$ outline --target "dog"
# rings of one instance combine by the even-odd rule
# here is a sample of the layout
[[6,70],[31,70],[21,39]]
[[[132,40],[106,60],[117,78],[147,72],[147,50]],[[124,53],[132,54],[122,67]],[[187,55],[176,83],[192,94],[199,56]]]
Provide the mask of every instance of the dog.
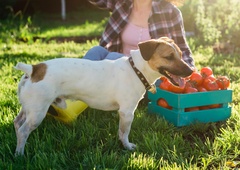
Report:
[[[16,155],[23,155],[25,145],[30,133],[38,127],[45,117],[50,105],[54,104],[62,108],[66,107],[65,99],[80,100],[88,104],[92,108],[108,111],[113,110],[118,110],[119,116],[119,128],[118,132],[119,138],[125,148],[129,150],[134,150],[136,145],[129,142],[128,138],[134,116],[134,112],[138,105],[138,103],[143,97],[146,91],[146,87],[141,79],[145,79],[152,86],[160,76],[165,76],[174,81],[170,75],[185,77],[190,75],[194,71],[181,59],[182,53],[177,45],[169,38],[163,37],[158,39],[153,39],[139,43],[139,49],[130,51],[133,64],[132,67],[129,61],[129,57],[123,57],[116,60],[111,60],[93,61],[85,59],[63,58],[49,60],[35,65],[31,65],[22,63],[18,63],[15,68],[25,73],[22,77],[18,85],[18,95],[19,101],[22,107],[18,115],[14,120],[14,125],[16,133],[17,139]],[[141,72],[144,77],[137,77]],[[136,68],[139,72],[135,72]]]

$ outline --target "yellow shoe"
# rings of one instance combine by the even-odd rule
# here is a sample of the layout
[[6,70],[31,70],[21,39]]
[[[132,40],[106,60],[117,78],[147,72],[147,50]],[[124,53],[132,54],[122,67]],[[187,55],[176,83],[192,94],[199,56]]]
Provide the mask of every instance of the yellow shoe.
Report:
[[88,106],[87,104],[81,101],[77,101],[67,100],[66,101],[67,108],[65,109],[60,108],[54,105],[52,105],[49,107],[48,114],[52,116],[56,119],[66,123],[69,123],[75,120],[77,120],[76,119],[80,113],[82,113]]

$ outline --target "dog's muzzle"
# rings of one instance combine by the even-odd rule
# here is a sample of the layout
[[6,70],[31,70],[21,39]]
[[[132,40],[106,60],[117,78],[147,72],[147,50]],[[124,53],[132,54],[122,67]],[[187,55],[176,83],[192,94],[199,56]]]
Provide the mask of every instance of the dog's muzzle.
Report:
[[173,84],[178,86],[179,84],[172,78],[171,74],[166,71],[162,66],[160,69],[159,67],[159,73],[163,75],[170,80]]

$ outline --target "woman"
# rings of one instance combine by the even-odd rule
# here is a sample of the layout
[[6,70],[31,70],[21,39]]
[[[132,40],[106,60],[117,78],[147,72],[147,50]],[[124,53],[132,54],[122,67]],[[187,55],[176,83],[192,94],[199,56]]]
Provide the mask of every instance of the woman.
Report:
[[192,67],[194,67],[194,61],[191,55],[191,51],[186,41],[182,15],[181,12],[174,4],[180,3],[180,0],[125,0],[121,1],[117,0],[89,0],[92,4],[102,9],[106,9],[112,12],[104,32],[103,33],[100,42],[100,46],[98,46],[91,48],[83,58],[92,60],[115,59],[130,54],[130,50],[133,50],[138,48],[137,44],[142,41],[153,39],[157,39],[164,36],[168,37],[174,40],[175,42],[183,52],[183,60],[187,63]]

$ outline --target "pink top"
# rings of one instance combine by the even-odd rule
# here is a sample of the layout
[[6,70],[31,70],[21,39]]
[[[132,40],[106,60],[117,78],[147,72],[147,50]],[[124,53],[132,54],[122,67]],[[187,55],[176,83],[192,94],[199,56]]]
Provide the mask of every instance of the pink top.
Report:
[[123,54],[130,56],[130,50],[134,50],[138,49],[138,43],[142,41],[145,41],[151,39],[150,35],[149,34],[149,29],[147,28],[140,27],[130,23],[128,23],[123,30],[121,34],[122,43],[123,49]]

